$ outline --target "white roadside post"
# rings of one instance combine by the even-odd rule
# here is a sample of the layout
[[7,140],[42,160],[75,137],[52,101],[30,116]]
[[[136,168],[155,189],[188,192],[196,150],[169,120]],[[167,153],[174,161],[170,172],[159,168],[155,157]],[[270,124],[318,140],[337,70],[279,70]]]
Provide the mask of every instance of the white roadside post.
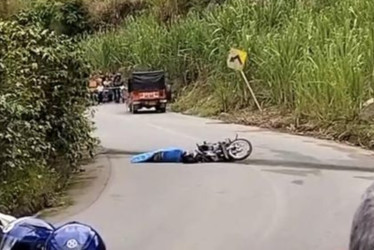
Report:
[[262,113],[262,109],[258,101],[248,80],[244,72],[243,71],[247,57],[247,52],[240,50],[232,48],[230,51],[227,61],[227,66],[230,68],[240,72],[255,102],[258,108]]

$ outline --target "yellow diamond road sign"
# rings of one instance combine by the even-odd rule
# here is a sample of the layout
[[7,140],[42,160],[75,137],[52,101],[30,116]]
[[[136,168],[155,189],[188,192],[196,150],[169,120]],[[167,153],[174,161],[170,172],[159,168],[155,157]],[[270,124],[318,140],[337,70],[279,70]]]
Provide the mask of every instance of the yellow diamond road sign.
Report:
[[227,63],[228,67],[233,69],[236,70],[241,71],[244,69],[245,63],[247,59],[247,52],[240,50],[232,48],[230,51],[227,61]]

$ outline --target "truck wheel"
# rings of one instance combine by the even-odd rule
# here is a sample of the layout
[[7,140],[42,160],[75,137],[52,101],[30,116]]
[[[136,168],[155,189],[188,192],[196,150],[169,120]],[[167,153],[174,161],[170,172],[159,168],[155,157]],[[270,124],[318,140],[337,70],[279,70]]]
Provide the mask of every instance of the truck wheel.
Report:
[[137,114],[138,112],[138,107],[136,106],[132,106],[132,112],[133,114]]
[[161,113],[165,113],[166,111],[166,107],[160,107],[159,110]]

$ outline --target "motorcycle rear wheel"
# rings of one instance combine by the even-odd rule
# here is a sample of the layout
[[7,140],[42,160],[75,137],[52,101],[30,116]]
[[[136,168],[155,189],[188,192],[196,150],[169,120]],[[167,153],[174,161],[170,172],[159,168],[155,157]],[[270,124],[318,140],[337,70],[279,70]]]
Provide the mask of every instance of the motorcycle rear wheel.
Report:
[[[231,142],[229,146],[228,147],[228,153],[231,158],[236,161],[240,161],[245,159],[249,157],[251,154],[253,150],[253,148],[251,142],[246,139],[240,138],[238,138]],[[244,148],[240,147],[241,148],[240,153],[242,154],[238,154],[236,144],[242,144],[246,145],[246,147],[245,152],[241,152],[242,149]]]

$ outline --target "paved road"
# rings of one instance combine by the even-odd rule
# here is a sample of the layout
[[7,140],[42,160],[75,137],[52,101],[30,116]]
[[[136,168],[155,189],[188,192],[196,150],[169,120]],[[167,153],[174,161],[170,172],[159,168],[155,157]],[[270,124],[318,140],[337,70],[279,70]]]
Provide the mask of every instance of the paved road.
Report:
[[[374,172],[362,171],[374,164],[373,156],[371,152],[320,140],[272,132],[256,128],[222,123],[218,121],[180,115],[175,113],[157,114],[152,113],[133,115],[126,113],[123,105],[113,105],[99,106],[95,119],[98,127],[97,134],[100,138],[104,147],[118,153],[109,158],[110,176],[109,183],[93,205],[68,219],[77,219],[93,225],[102,233],[110,250],[257,250],[343,250],[347,248],[351,220],[363,192],[374,179]],[[250,139],[255,147],[250,161],[234,164],[203,164],[191,165],[169,164],[154,164],[130,165],[127,153],[151,150],[167,146],[194,147],[195,143],[205,140],[217,140],[235,136],[235,133]]]

